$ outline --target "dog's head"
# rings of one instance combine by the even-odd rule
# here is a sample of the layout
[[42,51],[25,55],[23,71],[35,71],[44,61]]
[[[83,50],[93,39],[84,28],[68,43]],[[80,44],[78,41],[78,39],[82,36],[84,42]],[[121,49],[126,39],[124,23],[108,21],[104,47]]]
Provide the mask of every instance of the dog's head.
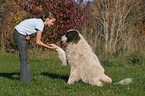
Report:
[[72,42],[73,43],[77,44],[80,39],[79,32],[78,30],[70,29],[72,30],[68,30],[64,36],[62,36],[61,41],[63,44],[67,44]]

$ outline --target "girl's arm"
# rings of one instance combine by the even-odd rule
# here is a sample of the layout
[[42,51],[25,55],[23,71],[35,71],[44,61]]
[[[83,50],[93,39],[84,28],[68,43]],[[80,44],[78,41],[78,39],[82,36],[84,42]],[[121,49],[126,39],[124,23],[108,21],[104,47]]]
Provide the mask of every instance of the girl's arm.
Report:
[[25,40],[26,38],[26,40],[30,40],[30,36],[26,36]]
[[39,29],[37,32],[36,43],[38,45],[43,46],[47,48],[54,49],[56,49],[56,47],[51,47],[45,44],[41,41],[41,37],[42,33]]

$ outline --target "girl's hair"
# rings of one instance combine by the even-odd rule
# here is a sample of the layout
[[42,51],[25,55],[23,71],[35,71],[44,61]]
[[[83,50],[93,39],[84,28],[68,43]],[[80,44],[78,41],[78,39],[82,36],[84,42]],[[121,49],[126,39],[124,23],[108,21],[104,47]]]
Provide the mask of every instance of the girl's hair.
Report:
[[[49,19],[55,18],[57,22],[57,19],[56,14],[53,13],[53,12],[49,12],[47,13],[43,13],[35,18],[41,18],[44,22],[46,18],[51,18]],[[23,17],[23,20],[32,18],[34,17],[30,17],[33,15],[27,15],[27,17],[26,15],[24,19]]]
[[44,21],[46,18],[51,18],[49,19],[55,18],[57,22],[57,19],[56,14],[52,13],[54,12],[49,12],[47,13],[43,13],[40,18]]

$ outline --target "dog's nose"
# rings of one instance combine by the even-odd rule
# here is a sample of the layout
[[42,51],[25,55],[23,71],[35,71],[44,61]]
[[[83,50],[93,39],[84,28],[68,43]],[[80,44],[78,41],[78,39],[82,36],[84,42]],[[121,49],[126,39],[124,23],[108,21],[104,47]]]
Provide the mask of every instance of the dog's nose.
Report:
[[66,42],[67,40],[66,36],[65,35],[61,37],[61,42]]

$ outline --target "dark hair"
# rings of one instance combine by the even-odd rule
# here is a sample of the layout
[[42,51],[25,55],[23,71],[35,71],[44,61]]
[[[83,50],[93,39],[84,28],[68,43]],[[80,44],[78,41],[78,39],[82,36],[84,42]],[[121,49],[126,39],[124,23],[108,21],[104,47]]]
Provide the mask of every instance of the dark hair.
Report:
[[66,40],[67,43],[72,42],[76,44],[77,44],[80,39],[80,38],[79,34],[77,30],[69,30],[71,31],[66,31],[68,32],[64,35],[67,37],[67,42]]
[[43,13],[40,18],[44,21],[46,18],[51,18],[49,19],[55,18],[57,22],[57,19],[56,14],[52,13],[54,12],[49,12],[47,13]]

